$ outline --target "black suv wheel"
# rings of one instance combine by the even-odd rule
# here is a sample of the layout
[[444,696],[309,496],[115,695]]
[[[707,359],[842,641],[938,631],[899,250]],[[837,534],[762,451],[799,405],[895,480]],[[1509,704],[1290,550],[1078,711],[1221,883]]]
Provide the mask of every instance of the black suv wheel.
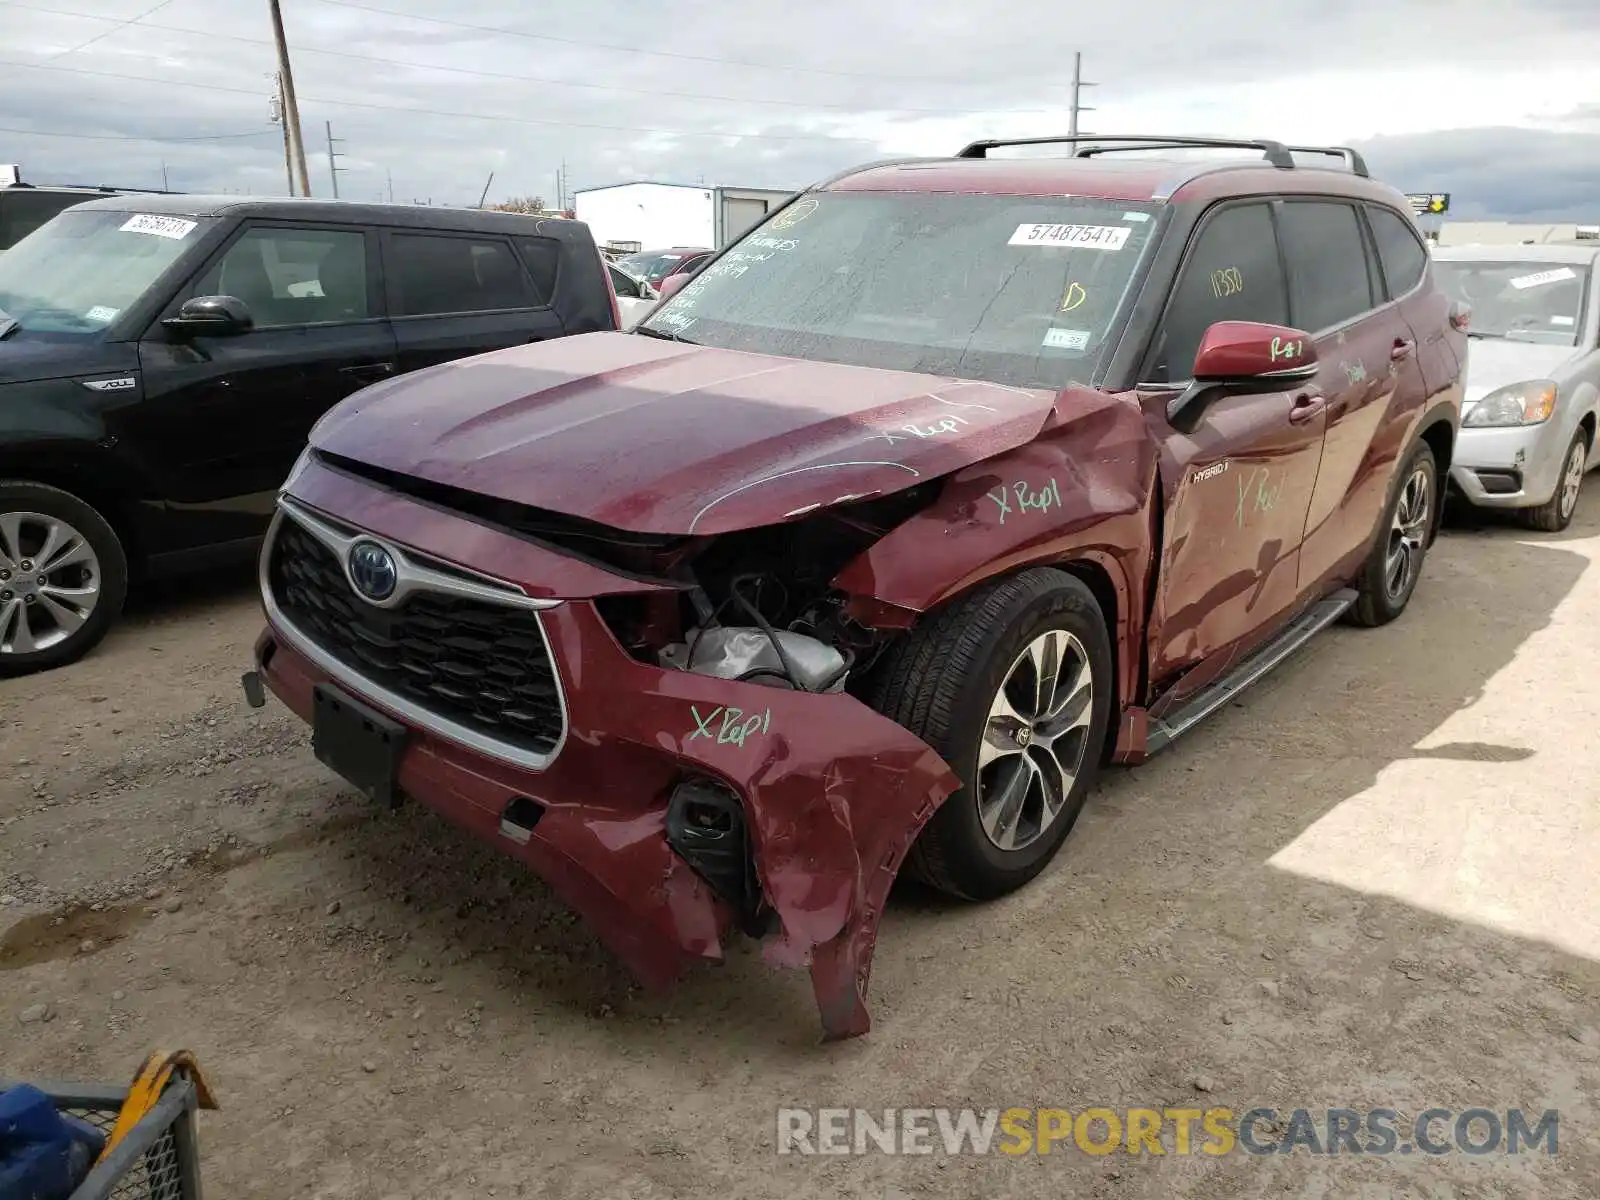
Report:
[[127,590],[128,568],[125,552],[113,528],[93,507],[66,491],[36,483],[0,479],[0,676],[11,676],[61,666],[79,659],[103,638],[122,609]]

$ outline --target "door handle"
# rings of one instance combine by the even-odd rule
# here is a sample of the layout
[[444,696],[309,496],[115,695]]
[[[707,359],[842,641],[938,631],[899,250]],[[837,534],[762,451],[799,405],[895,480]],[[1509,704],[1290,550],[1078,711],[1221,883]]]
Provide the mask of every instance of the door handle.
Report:
[[1298,424],[1306,423],[1324,411],[1327,406],[1327,399],[1322,394],[1309,392],[1297,395],[1294,399],[1293,405],[1288,415],[1288,419],[1291,423]]
[[1415,349],[1415,342],[1409,339],[1395,338],[1390,355],[1392,361],[1399,362],[1409,357]]
[[384,378],[392,374],[395,369],[395,362],[376,362],[375,363],[355,364],[340,368],[340,374],[361,381],[370,381]]

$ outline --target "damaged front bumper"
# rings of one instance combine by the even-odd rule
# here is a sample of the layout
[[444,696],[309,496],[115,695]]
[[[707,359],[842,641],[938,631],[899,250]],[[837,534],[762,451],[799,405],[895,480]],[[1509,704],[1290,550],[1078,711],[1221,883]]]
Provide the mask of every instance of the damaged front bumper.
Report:
[[[602,569],[328,471],[299,476],[262,553],[262,583],[269,624],[254,648],[258,678],[302,719],[317,724],[318,693],[348,696],[405,731],[392,768],[396,788],[535,869],[645,984],[662,988],[698,959],[719,960],[731,926],[766,935],[765,957],[773,966],[808,966],[828,1039],[864,1034],[871,1025],[864,1002],[878,923],[891,884],[912,841],[959,781],[929,745],[848,695],[804,693],[655,667],[627,655],[590,599],[606,590]],[[314,607],[300,620],[274,594],[290,586],[274,565],[280,541],[322,530],[329,553],[368,539],[397,553],[402,585],[431,603],[430,591],[466,581],[468,607],[426,614],[435,626],[374,625],[342,650]],[[492,722],[464,718],[466,663],[451,677],[450,655],[480,653],[498,602],[471,587],[512,583],[522,600],[505,610],[525,639],[530,611],[548,655],[555,697],[547,697],[542,744],[512,727],[503,740]],[[386,629],[398,641],[437,636],[412,672],[435,670],[423,687],[400,687],[377,666]],[[328,599],[358,606],[346,559],[332,558],[348,595]],[[431,707],[427,687],[452,701]],[[405,621],[403,602],[388,609],[393,621]],[[616,577],[616,590],[638,590],[638,583]],[[539,715],[523,702],[517,720]]]

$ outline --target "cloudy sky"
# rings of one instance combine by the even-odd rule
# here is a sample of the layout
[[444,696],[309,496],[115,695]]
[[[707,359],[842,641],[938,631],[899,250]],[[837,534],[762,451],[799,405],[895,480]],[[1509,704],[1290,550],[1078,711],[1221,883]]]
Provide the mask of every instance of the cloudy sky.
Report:
[[[534,6],[506,0],[282,0],[315,194],[330,195],[323,123],[341,140],[343,197],[395,199],[474,204],[492,170],[491,201],[532,193],[552,199],[562,162],[572,189],[634,178],[795,188],[852,163],[890,155],[947,153],[976,137],[1064,132],[1073,50],[1085,54],[1085,131],[1226,134],[1362,144],[1376,173],[1405,191],[1451,191],[1454,216],[1556,221],[1600,216],[1600,0],[1241,0],[1203,5],[1177,0],[1064,5],[1058,0],[811,0],[595,0]],[[286,192],[281,132],[267,122],[274,58],[266,0],[0,0],[0,163],[20,162],[27,180],[161,186],[188,191]]]

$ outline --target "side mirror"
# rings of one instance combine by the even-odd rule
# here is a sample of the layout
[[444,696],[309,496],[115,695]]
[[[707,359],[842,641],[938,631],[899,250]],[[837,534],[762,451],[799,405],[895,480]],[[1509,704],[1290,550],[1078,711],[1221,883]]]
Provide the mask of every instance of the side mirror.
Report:
[[1314,378],[1318,369],[1317,349],[1309,333],[1293,328],[1256,322],[1224,321],[1211,325],[1202,338],[1193,364],[1193,383],[1168,404],[1167,415],[1172,421],[1209,391],[1225,387],[1237,391],[1275,391]]
[[659,298],[663,301],[670,298],[688,284],[691,280],[691,276],[687,274],[678,274],[666,277],[657,289]]
[[638,284],[638,290],[640,298],[647,300],[654,300],[659,298],[659,293],[647,280],[640,280]]
[[165,319],[162,324],[169,332],[184,337],[200,335],[219,336],[235,335],[249,331],[253,326],[253,318],[244,302],[235,297],[223,295],[194,297],[184,302],[176,316]]

